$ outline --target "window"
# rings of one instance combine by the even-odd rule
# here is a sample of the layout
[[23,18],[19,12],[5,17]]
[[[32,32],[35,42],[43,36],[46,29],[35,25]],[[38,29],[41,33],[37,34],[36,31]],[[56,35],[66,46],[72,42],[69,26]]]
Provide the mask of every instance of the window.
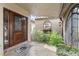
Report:
[[66,28],[65,26],[66,29],[65,30],[66,34],[65,32],[66,37],[65,40],[66,38],[66,43],[73,45],[77,47],[78,47],[79,39],[79,6],[77,4],[70,12],[67,19],[66,24]]
[[78,26],[79,22],[78,24],[79,20],[79,17],[78,19],[79,15],[79,7],[77,6],[72,10],[71,23],[72,35],[72,39],[75,41],[79,39],[78,37],[79,33],[79,24]]

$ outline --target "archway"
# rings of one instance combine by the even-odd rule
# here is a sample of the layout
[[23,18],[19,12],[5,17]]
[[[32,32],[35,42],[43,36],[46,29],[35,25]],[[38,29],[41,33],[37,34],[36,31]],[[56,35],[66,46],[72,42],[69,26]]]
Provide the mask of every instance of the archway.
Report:
[[69,14],[66,22],[65,29],[65,41],[67,44],[77,48],[79,48],[79,5],[77,5],[73,8],[72,9]]

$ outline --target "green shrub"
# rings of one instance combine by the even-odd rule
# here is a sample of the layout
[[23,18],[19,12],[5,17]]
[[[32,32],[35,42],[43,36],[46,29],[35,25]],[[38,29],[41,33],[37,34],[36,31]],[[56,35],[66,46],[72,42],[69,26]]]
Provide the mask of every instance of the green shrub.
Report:
[[57,46],[60,44],[64,43],[62,37],[56,32],[52,32],[50,36],[49,44],[51,44]]
[[52,45],[58,46],[58,45],[63,43],[63,39],[62,38],[57,32],[53,32],[49,33],[51,32],[45,33],[42,31],[35,31],[34,41],[35,39],[36,41],[46,43]]
[[42,31],[36,31],[35,34],[34,39],[39,42],[48,43],[49,37],[50,34],[46,34]]
[[58,47],[57,51],[57,55],[62,56],[79,56],[79,49],[71,47],[72,46],[68,46],[64,44],[64,45]]

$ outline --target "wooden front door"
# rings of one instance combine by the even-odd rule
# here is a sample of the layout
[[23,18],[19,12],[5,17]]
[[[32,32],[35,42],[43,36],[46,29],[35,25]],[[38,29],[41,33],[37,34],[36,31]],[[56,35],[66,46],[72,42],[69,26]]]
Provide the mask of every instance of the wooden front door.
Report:
[[27,40],[27,35],[28,31],[27,33],[28,26],[27,23],[28,25],[27,17],[26,17],[14,12],[4,8],[4,27],[3,25],[4,29],[3,28],[4,32],[4,49],[7,48],[8,48],[22,42],[26,40]]

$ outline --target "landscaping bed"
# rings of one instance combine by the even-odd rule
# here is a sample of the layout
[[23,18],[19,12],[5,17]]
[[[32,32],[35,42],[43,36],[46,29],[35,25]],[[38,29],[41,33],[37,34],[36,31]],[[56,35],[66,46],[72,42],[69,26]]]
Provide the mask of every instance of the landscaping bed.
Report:
[[78,48],[74,48],[65,44],[63,39],[61,35],[59,33],[55,32],[51,32],[45,33],[42,31],[37,31],[33,34],[36,34],[34,36],[34,40],[39,42],[49,44],[47,45],[52,45],[56,47],[57,47],[57,52],[55,53],[59,56],[79,56],[79,49]]

